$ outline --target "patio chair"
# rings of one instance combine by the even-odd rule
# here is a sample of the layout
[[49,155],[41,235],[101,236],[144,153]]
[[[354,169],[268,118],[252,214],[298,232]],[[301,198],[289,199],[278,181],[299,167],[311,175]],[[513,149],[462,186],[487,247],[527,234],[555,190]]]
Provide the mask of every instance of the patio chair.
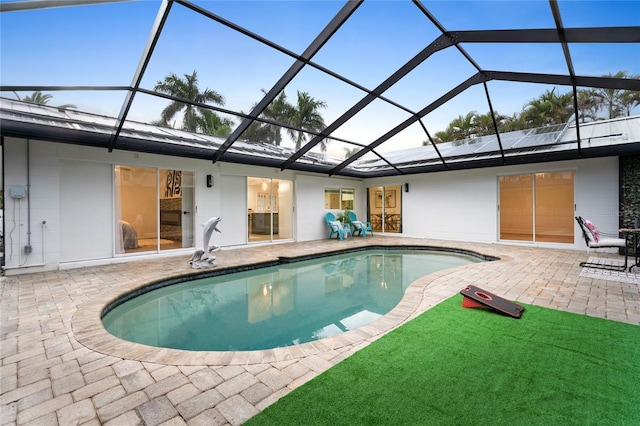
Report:
[[351,222],[352,228],[353,233],[357,233],[365,238],[367,235],[367,231],[371,232],[372,237],[373,233],[371,222],[364,222],[357,220],[356,214],[352,211],[348,212],[348,217]]
[[343,240],[345,235],[348,234],[352,238],[353,236],[350,228],[345,226],[340,222],[336,220],[336,216],[333,213],[329,212],[325,215],[325,221],[330,230],[329,239],[336,235],[338,239]]
[[[592,222],[577,215],[575,218],[581,229],[588,248],[588,254],[590,249],[607,248],[622,248],[626,250],[626,239],[618,238],[613,234],[600,232]],[[626,265],[618,267],[613,265],[607,265],[585,262],[581,262],[580,266],[587,267],[615,270],[622,270],[626,269]],[[603,235],[606,238],[602,238]]]

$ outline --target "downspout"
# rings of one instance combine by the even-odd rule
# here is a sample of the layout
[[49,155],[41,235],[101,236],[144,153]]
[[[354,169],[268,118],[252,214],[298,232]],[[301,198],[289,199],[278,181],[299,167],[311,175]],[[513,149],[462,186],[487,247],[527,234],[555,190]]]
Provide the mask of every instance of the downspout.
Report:
[[30,184],[30,139],[27,139],[27,155],[26,162],[27,184],[27,192],[26,196],[27,198],[27,244],[24,248],[24,252],[28,255],[32,252],[31,237],[31,214],[30,191],[31,191]]

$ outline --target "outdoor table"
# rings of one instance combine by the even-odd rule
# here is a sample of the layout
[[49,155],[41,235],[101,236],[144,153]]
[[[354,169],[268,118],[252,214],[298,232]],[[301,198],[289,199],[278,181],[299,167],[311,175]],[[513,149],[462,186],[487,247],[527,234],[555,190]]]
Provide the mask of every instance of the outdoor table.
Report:
[[628,265],[629,243],[632,240],[632,246],[634,249],[634,260],[633,264],[628,267],[630,273],[633,267],[640,267],[640,246],[638,242],[640,235],[640,228],[622,228],[618,231],[624,235],[625,243],[625,270]]

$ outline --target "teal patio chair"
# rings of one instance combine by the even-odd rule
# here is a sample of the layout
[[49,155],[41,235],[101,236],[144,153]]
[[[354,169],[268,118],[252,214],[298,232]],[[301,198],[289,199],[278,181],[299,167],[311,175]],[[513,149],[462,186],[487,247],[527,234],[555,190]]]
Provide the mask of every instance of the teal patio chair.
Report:
[[372,226],[370,222],[363,222],[358,220],[356,215],[353,211],[349,211],[348,216],[351,223],[353,233],[357,233],[365,238],[367,235],[367,231],[371,232],[371,236],[373,236]]
[[344,236],[347,234],[352,238],[353,236],[350,228],[342,225],[342,223],[336,220],[336,216],[333,213],[329,212],[325,215],[325,221],[330,231],[329,238],[331,238],[335,235],[339,240],[344,240]]

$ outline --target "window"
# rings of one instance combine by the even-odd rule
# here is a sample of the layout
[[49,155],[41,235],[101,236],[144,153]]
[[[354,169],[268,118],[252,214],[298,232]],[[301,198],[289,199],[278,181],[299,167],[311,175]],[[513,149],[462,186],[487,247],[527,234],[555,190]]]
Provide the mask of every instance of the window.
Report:
[[543,173],[509,176],[503,176],[499,178],[499,192],[500,240],[507,240],[567,243],[574,243],[574,173],[570,171]]
[[325,209],[329,210],[331,209],[352,210],[354,209],[355,189],[351,188],[325,188]]
[[346,210],[346,209],[353,210],[354,208],[354,198],[355,190],[351,188],[343,188],[341,191],[341,209]]

